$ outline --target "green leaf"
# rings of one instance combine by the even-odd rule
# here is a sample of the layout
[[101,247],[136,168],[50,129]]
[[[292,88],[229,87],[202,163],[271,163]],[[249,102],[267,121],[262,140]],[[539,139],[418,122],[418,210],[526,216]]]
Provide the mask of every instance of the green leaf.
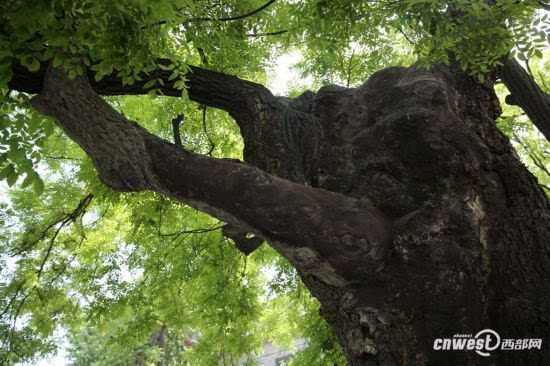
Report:
[[148,89],[152,87],[156,84],[156,79],[152,79],[148,81],[143,85],[143,89]]
[[165,66],[161,64],[158,64],[159,68],[166,71],[174,69],[175,65],[173,64],[171,64],[167,66]]
[[482,73],[478,73],[477,76],[478,81],[482,84],[484,83],[485,79],[484,75]]
[[45,188],[43,180],[37,175],[33,181],[33,188],[36,194],[39,196],[44,192],[44,188]]
[[[6,179],[10,174],[10,173],[15,171],[14,166],[11,164],[8,165],[0,171],[0,180]],[[3,156],[5,156],[4,154]]]
[[27,66],[28,70],[32,72],[38,71],[40,68],[40,62],[36,58],[32,58],[32,60]]
[[179,74],[177,70],[176,70],[172,72],[168,79],[170,81],[178,77]]
[[26,155],[25,154],[25,150],[21,148],[17,147],[18,148],[13,148],[8,151],[7,154],[10,159],[16,163],[20,163],[21,162],[25,159]]
[[14,185],[17,180],[18,176],[18,175],[14,169],[13,169],[9,171],[6,177],[7,183],[10,187]]
[[27,174],[21,185],[22,188],[26,188],[28,186],[32,183],[33,183],[36,178],[34,174],[33,174],[34,172],[30,173],[27,173]]
[[156,65],[152,64],[148,64],[150,65],[145,66],[143,69],[144,72],[148,73],[156,69]]
[[56,68],[62,65],[63,61],[63,57],[62,54],[58,53],[56,53],[53,59],[53,63],[52,61],[53,67],[57,67]]

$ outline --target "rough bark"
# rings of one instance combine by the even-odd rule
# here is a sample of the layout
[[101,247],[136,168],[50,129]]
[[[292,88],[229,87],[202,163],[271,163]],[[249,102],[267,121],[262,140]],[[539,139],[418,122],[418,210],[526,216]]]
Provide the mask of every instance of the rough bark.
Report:
[[[89,154],[105,184],[120,191],[153,190],[194,206],[267,241],[295,266],[306,285],[322,304],[321,314],[332,325],[351,365],[470,365],[487,364],[510,365],[542,365],[550,363],[550,320],[550,207],[547,199],[535,180],[517,158],[508,140],[497,129],[494,122],[501,110],[491,85],[480,85],[459,72],[436,66],[429,71],[393,67],[376,73],[365,85],[354,89],[330,86],[293,100],[275,98],[266,88],[233,77],[197,69],[190,79],[190,98],[204,104],[229,111],[239,125],[245,141],[245,159],[248,164],[199,156],[152,135],[133,122],[129,122],[103,102],[94,90],[107,90],[82,78],[71,81],[59,70],[49,70],[32,105],[57,119],[60,126]],[[485,328],[495,329],[503,338],[543,338],[543,349],[534,351],[494,352],[488,359],[471,352],[433,351],[434,338],[448,338],[457,333],[474,333]]]
[[[335,263],[351,261],[363,265],[371,260],[375,263],[386,253],[391,229],[389,220],[368,201],[356,199],[334,192],[313,188],[271,175],[251,165],[229,159],[215,159],[192,153],[149,133],[134,122],[127,121],[94,92],[85,78],[70,80],[64,72],[58,69],[51,69],[46,75],[44,86],[40,94],[32,99],[33,106],[42,113],[55,117],[63,130],[88,153],[104,184],[118,191],[130,191],[153,190],[201,210],[263,238],[289,243],[295,246],[309,246],[326,254]],[[242,120],[241,129],[251,128],[245,124],[254,119],[257,123],[256,128],[262,127],[262,122],[271,123],[280,117],[274,97],[264,88],[259,90],[266,96],[249,89],[247,83],[243,83],[240,98],[249,100],[244,103],[242,111],[231,111]],[[356,241],[362,244],[360,256],[350,259],[347,250],[339,245],[343,241]],[[271,170],[282,171],[296,179],[294,166],[285,160]],[[212,93],[222,87],[223,80],[205,81],[204,90],[212,88]],[[267,150],[277,155],[277,150],[254,148],[256,156],[264,156]],[[263,101],[271,102],[275,107],[267,113]],[[254,141],[264,142],[268,133],[260,130],[263,138]],[[239,96],[234,89],[236,101]]]

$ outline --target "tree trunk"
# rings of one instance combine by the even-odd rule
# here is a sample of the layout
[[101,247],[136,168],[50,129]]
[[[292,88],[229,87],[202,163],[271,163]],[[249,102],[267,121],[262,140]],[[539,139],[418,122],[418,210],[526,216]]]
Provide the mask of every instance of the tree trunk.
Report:
[[[366,84],[356,89],[328,86],[293,99],[277,98],[261,85],[196,68],[189,77],[189,98],[228,111],[239,125],[244,138],[246,163],[197,156],[155,136],[119,115],[97,96],[102,85],[88,83],[84,77],[70,81],[61,70],[49,69],[40,93],[32,103],[41,112],[55,117],[62,129],[90,155],[104,184],[121,191],[153,190],[190,205],[266,240],[294,265],[307,287],[321,303],[321,314],[333,327],[351,365],[550,365],[550,240],[550,206],[538,183],[517,158],[508,140],[498,131],[494,122],[501,110],[491,85],[480,85],[463,74],[438,65],[429,71],[412,68],[388,68],[373,75]],[[489,327],[505,339],[542,338],[542,350],[494,351],[487,358],[472,351],[434,351],[435,338],[451,338],[456,334],[474,334]]]

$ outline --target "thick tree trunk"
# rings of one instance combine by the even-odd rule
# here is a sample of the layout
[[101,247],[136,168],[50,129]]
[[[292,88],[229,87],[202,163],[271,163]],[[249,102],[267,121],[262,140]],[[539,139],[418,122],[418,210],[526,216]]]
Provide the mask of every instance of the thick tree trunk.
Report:
[[[239,125],[245,141],[245,163],[197,156],[146,132],[135,123],[127,121],[101,100],[85,79],[69,80],[60,70],[49,70],[41,92],[32,102],[37,109],[56,118],[63,129],[90,155],[104,183],[122,192],[150,189],[198,208],[266,240],[295,266],[306,285],[322,304],[321,314],[333,327],[351,365],[541,365],[550,364],[550,207],[547,199],[534,178],[519,161],[508,141],[493,124],[501,109],[491,87],[482,86],[462,74],[438,66],[429,71],[393,67],[376,73],[364,86],[354,89],[329,86],[295,99],[276,98],[263,87],[233,77],[197,69],[190,78],[189,95],[193,100],[229,111]],[[542,350],[494,351],[486,359],[472,351],[438,351],[433,348],[435,338],[450,338],[455,334],[475,334],[486,327],[495,330],[505,339],[542,338]]]

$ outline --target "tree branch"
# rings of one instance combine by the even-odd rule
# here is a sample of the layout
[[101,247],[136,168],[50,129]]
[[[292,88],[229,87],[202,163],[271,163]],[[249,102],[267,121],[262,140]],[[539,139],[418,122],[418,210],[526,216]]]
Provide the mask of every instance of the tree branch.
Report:
[[25,242],[20,245],[20,247],[13,251],[11,254],[12,257],[19,255],[34,248],[38,243],[46,237],[49,231],[59,224],[59,226],[54,235],[51,239],[51,244],[52,246],[60,230],[70,223],[75,222],[76,219],[84,215],[87,209],[93,198],[93,194],[88,194],[82,199],[74,210],[70,212],[63,215],[63,216],[47,225],[46,227],[40,234],[36,239],[30,242]]
[[251,33],[245,34],[249,37],[254,37],[271,36],[283,34],[288,32],[288,30],[281,30],[279,31],[268,32],[262,33]]
[[[390,235],[390,223],[372,204],[358,201],[340,194],[309,187],[270,175],[255,167],[231,160],[212,158],[192,153],[149,133],[134,122],[129,122],[98,96],[83,76],[71,81],[63,70],[51,68],[46,75],[44,87],[40,94],[32,99],[31,104],[41,112],[55,118],[68,136],[80,145],[90,157],[104,183],[115,190],[124,191],[152,190],[189,205],[265,239],[284,242],[290,245],[310,247],[334,261],[351,261],[344,243],[351,240],[367,251],[356,259],[363,265],[368,257],[374,265],[387,255]],[[216,104],[224,104],[231,100],[235,101],[233,95],[222,95],[225,99]],[[238,78],[227,77],[241,84]]]
[[184,120],[184,116],[185,115],[181,114],[176,117],[176,118],[172,119],[172,126],[174,143],[178,146],[183,147],[181,138],[180,131],[179,132],[180,125]]
[[[262,93],[266,99],[271,93],[262,85],[240,79],[236,77],[195,66],[190,66],[190,72],[184,76],[188,79],[187,88],[190,99],[208,106],[225,110],[231,113],[243,93]],[[147,94],[152,88],[158,88],[165,96],[181,97],[181,89],[173,87],[176,80],[168,80],[173,70],[165,70],[160,67],[148,74],[144,73],[139,74],[142,80],[136,80],[132,85],[123,85],[122,80],[116,73],[104,76],[100,81],[95,81],[92,73],[88,71],[88,78],[91,86],[97,94],[106,96],[121,95],[138,95]],[[40,69],[35,72],[31,72],[13,59],[12,66],[12,78],[8,84],[10,89],[35,95],[41,91],[48,66],[46,63],[42,63]],[[147,82],[157,78],[163,80],[163,85],[159,85],[146,89],[142,88]],[[173,63],[167,59],[159,59],[157,65],[168,66]]]
[[208,133],[206,123],[206,118],[207,106],[203,105],[201,109],[202,109],[202,123],[203,131],[209,143],[209,151],[205,154],[211,157],[215,147],[215,144],[211,139]]
[[[185,76],[187,80],[186,86],[190,100],[211,107],[227,111],[236,121],[240,128],[245,144],[244,156],[246,161],[272,174],[301,182],[313,179],[318,151],[318,144],[322,128],[318,122],[318,118],[311,113],[315,93],[304,93],[305,98],[297,98],[295,102],[288,103],[276,97],[264,86],[229,75],[190,65],[190,71]],[[101,81],[95,81],[92,74],[88,73],[89,83],[96,93],[102,95],[135,95],[144,94],[152,90],[142,88],[148,81],[159,78],[164,82],[156,84],[165,96],[181,97],[181,90],[174,87],[175,80],[169,80],[172,72],[166,68],[173,63],[167,59],[161,59],[156,62],[162,66],[149,74],[141,74],[141,80],[131,85],[123,85],[121,80],[115,73],[105,76]],[[37,72],[31,73],[24,66],[14,63],[12,67],[13,77],[9,84],[11,88],[22,92],[37,93],[41,90],[47,67],[44,63]]]
[[268,7],[273,4],[276,0],[270,0],[265,3],[265,4],[254,10],[248,13],[237,16],[231,17],[224,17],[215,19],[209,18],[198,18],[201,20],[214,20],[226,22],[227,21],[231,21],[243,19],[254,15],[260,12]]
[[534,124],[549,141],[550,139],[550,95],[546,94],[540,87],[515,59],[510,59],[505,62],[500,71],[500,77],[508,89],[511,93],[511,98],[506,97],[506,101],[512,103],[521,107],[525,112]]
[[[268,2],[256,9],[244,14],[232,17],[222,17],[218,18],[202,17],[194,17],[186,20],[184,23],[198,22],[205,21],[216,21],[225,22],[239,20],[247,18],[256,14],[260,12],[268,7],[273,4],[277,0],[269,0]],[[166,24],[168,21],[163,20],[147,25],[143,26],[143,29],[150,28],[154,26]]]

